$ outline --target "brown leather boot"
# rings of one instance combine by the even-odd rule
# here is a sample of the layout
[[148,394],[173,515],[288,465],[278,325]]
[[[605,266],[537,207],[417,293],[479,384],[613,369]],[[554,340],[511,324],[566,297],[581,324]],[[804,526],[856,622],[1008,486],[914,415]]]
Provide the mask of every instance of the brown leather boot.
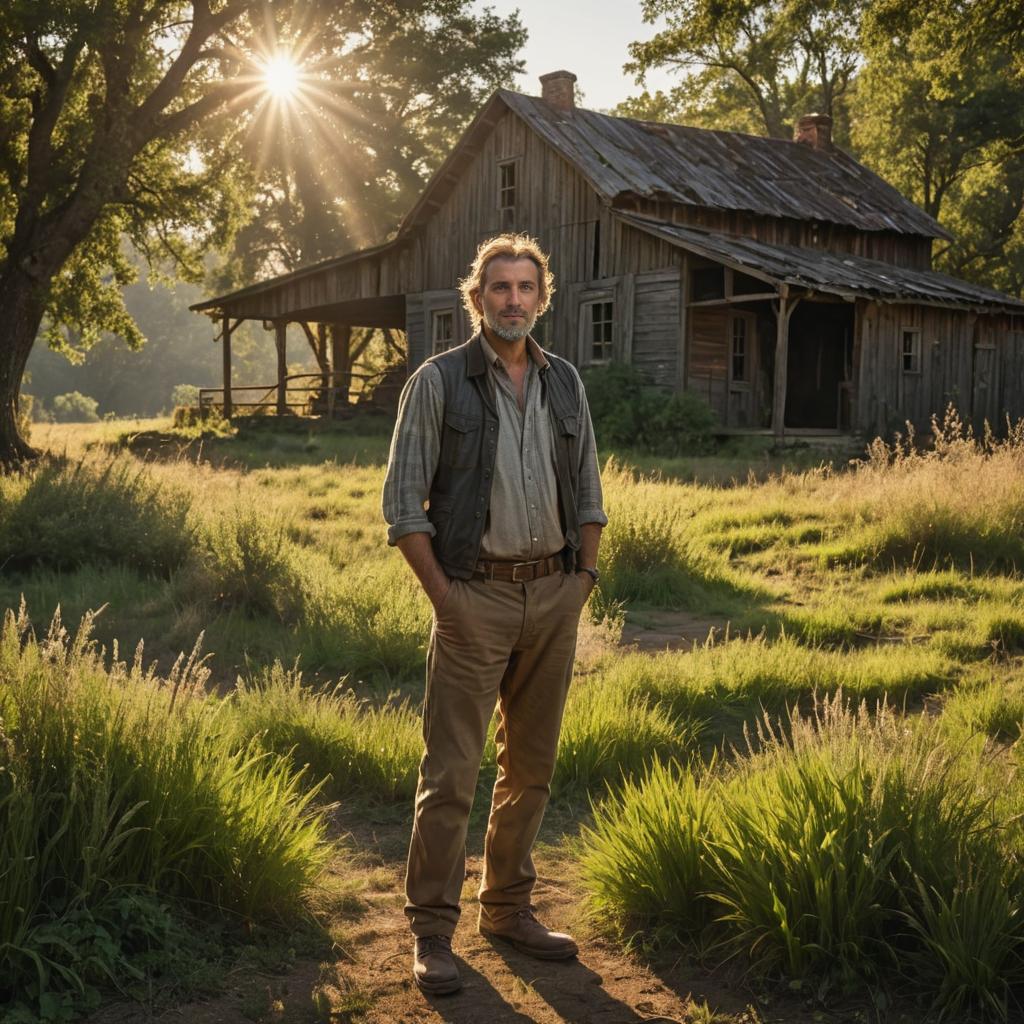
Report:
[[422,991],[434,995],[448,994],[458,991],[462,985],[458,969],[451,951],[451,938],[445,935],[433,935],[415,938],[413,973],[415,982]]
[[481,912],[478,927],[480,934],[509,942],[520,952],[541,960],[559,960],[572,958],[578,954],[578,946],[568,934],[550,931],[538,921],[531,907],[525,907],[496,923],[487,920]]

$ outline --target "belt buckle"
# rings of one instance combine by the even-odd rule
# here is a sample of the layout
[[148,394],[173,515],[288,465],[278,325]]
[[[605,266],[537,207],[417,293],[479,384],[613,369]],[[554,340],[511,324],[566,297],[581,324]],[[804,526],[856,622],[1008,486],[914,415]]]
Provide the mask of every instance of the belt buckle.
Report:
[[[512,567],[511,582],[528,582],[536,579],[535,566],[539,564],[537,560],[519,563],[515,563]],[[523,579],[519,579],[517,576],[517,571],[524,567],[534,567],[534,571],[529,580]]]

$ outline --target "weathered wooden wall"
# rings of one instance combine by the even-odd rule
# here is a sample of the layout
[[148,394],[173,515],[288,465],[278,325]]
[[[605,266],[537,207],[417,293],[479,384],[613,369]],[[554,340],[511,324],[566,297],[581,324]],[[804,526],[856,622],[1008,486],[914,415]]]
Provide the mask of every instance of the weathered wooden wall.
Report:
[[[856,425],[872,433],[889,435],[895,430],[903,430],[908,419],[920,431],[927,429],[932,413],[941,414],[950,401],[962,410],[970,394],[973,317],[963,312],[896,304],[867,303],[860,320],[861,340]],[[902,365],[902,333],[905,328],[921,328],[921,368],[918,374],[904,373]]]
[[[443,292],[464,276],[480,241],[509,228],[535,236],[548,254],[557,285],[551,309],[537,330],[544,345],[577,363],[581,357],[579,303],[606,296],[614,301],[618,321],[616,345],[621,359],[634,347],[639,362],[652,373],[676,373],[680,333],[679,267],[684,259],[679,250],[638,230],[622,226],[600,202],[592,187],[568,161],[542,140],[514,113],[505,113],[424,227],[415,247],[416,268],[412,275],[423,292]],[[517,206],[513,223],[503,222],[498,203],[498,165],[509,159],[517,159]],[[415,333],[429,331],[429,317],[420,323],[408,323],[412,367],[429,353],[429,338]],[[454,297],[452,301],[468,337],[468,324]],[[641,331],[639,340],[629,324],[637,313]],[[649,279],[633,278],[647,271],[659,272]]]

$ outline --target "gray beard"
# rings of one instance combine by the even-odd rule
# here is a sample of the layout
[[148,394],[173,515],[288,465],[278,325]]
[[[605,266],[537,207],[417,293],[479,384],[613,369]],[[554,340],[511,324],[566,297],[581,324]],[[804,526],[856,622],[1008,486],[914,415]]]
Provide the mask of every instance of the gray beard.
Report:
[[533,328],[536,318],[528,318],[521,324],[517,326],[510,325],[506,326],[502,325],[485,312],[483,316],[484,324],[496,335],[504,341],[512,342],[517,341],[527,336]]

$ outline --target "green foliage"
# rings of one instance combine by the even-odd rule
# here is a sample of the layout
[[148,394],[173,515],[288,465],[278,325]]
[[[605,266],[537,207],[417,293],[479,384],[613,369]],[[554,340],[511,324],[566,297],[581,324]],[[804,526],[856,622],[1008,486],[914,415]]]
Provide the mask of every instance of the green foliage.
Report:
[[341,686],[330,692],[315,693],[303,685],[300,672],[286,672],[279,663],[239,684],[231,698],[232,708],[231,722],[240,746],[254,740],[263,749],[290,758],[297,770],[308,770],[311,779],[324,779],[324,792],[335,798],[362,797],[382,801],[411,800],[415,790],[422,745],[420,718],[407,704],[375,708]]
[[570,696],[563,721],[552,788],[553,796],[596,794],[606,785],[618,786],[626,779],[636,777],[654,762],[675,758],[685,760],[695,751],[700,725],[692,719],[670,715],[665,708],[601,680],[577,684]]
[[[744,953],[758,973],[782,975],[797,986],[814,985],[819,995],[892,981],[902,969],[907,983],[947,1014],[981,1006],[1005,1017],[1009,986],[1023,980],[1019,866],[1007,860],[999,832],[992,828],[993,800],[977,787],[971,763],[944,744],[940,729],[925,720],[914,725],[883,707],[874,715],[849,710],[839,696],[818,706],[814,719],[792,719],[788,739],[766,725],[758,737],[758,751],[695,780],[666,769],[655,769],[641,784],[626,787],[595,811],[595,824],[584,835],[584,872],[594,905],[601,915],[625,931],[654,928],[667,938],[718,943],[720,950]],[[671,892],[667,878],[686,888]]]
[[985,4],[927,2],[913,5],[878,3],[869,7],[862,38],[865,65],[858,77],[854,106],[855,122],[854,143],[869,165],[934,216],[956,236],[953,242],[939,242],[936,253],[937,268],[1019,295],[1024,285],[1024,220],[1021,215],[1024,190],[1024,159],[1018,142],[1024,130],[1024,71],[1012,35],[996,27]]
[[632,116],[672,113],[668,119],[718,129],[731,129],[791,139],[792,125],[801,114],[817,111],[839,118],[858,63],[857,32],[864,0],[820,0],[812,5],[798,0],[730,0],[712,3],[707,0],[643,0],[644,21],[665,25],[650,39],[630,44],[631,63],[626,68],[641,76],[653,68],[679,68],[689,72],[669,94],[646,95],[622,105],[617,112]]
[[479,9],[466,0],[417,0],[401,4],[368,4],[336,9],[310,34],[300,8],[282,8],[276,28],[279,39],[301,38],[305,64],[331,71],[296,102],[297,116],[281,117],[271,133],[246,147],[260,169],[252,220],[238,235],[231,254],[216,272],[219,285],[248,283],[269,273],[294,269],[383,239],[409,210],[460,134],[495,88],[510,86],[523,65],[517,55],[527,36],[518,12],[502,15],[489,8]]
[[635,926],[657,926],[663,938],[699,935],[711,919],[712,904],[706,895],[713,881],[709,851],[712,823],[717,811],[717,791],[701,772],[655,761],[642,779],[625,783],[621,790],[595,808],[593,827],[584,831],[584,850],[581,867],[584,884],[590,894],[592,907],[608,926],[627,933]]
[[94,422],[98,420],[98,402],[94,399],[77,391],[55,396],[52,405],[54,419],[58,422]]
[[45,640],[34,639],[25,616],[7,612],[0,635],[0,854],[6,867],[0,879],[0,997],[30,998],[41,1017],[53,1019],[94,999],[96,983],[140,976],[132,957],[149,946],[182,941],[182,930],[162,906],[167,900],[244,921],[272,920],[302,912],[305,893],[321,872],[327,853],[322,813],[312,809],[314,793],[286,759],[234,741],[223,720],[201,693],[206,674],[195,658],[182,659],[165,679],[141,669],[141,649],[133,665],[111,661],[89,640],[90,619],[70,638],[56,618]]
[[716,422],[714,414],[702,399],[689,392],[675,393],[653,388],[645,376],[633,366],[623,363],[612,363],[584,371],[584,381],[596,435],[603,446],[625,446],[662,455],[677,455],[681,453],[700,453],[706,449]]
[[200,389],[197,385],[191,384],[177,384],[171,389],[170,400],[171,407],[197,406],[199,402],[199,395]]
[[0,478],[0,561],[9,570],[68,569],[89,564],[114,564],[127,566],[141,573],[171,574],[189,557],[195,534],[190,515],[192,498],[180,488],[161,484],[141,465],[125,456],[106,460],[84,459],[74,463],[47,462],[19,476]]

